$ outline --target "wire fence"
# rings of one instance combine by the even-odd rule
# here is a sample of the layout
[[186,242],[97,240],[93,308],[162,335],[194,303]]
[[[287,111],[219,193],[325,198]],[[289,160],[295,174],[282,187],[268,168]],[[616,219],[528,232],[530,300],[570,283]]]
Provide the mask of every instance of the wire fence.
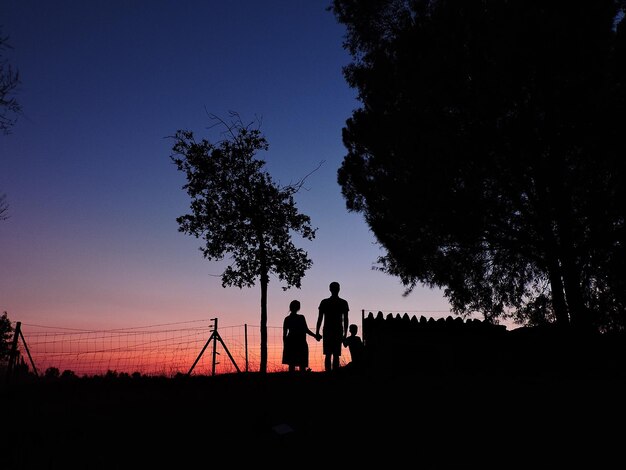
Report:
[[[247,324],[222,326],[216,318],[125,328],[101,330],[92,330],[40,325],[17,322],[11,323],[14,328],[19,323],[21,340],[17,343],[19,361],[32,372],[40,376],[50,369],[55,369],[60,373],[67,371],[79,376],[103,375],[108,373],[173,377],[180,374],[211,375],[239,372],[255,372],[260,370],[261,333],[260,326]],[[287,370],[287,366],[282,364],[282,326],[267,326],[267,372],[282,372]],[[325,370],[322,342],[307,336],[309,350],[309,369],[316,372]],[[363,323],[366,315],[371,316],[377,311],[362,309],[358,331],[363,332]],[[343,347],[340,363],[343,367],[351,360],[348,348]],[[443,317],[449,312],[416,312],[412,314],[430,314],[430,318]],[[377,316],[383,315],[382,311],[378,311]]]
[[[70,371],[79,376],[91,376],[109,373],[174,377],[179,374],[213,375],[247,371],[254,372],[260,370],[260,325],[215,326],[215,319],[199,320],[129,328],[102,330],[89,330],[57,327],[20,323],[22,340],[18,344],[21,361],[37,374],[44,374],[49,369],[53,368],[61,372]],[[282,364],[282,327],[267,326],[267,372],[287,371],[287,366]],[[323,371],[322,343],[308,337],[309,351],[309,368],[313,371]],[[350,360],[348,351],[345,347],[342,356],[342,365]]]

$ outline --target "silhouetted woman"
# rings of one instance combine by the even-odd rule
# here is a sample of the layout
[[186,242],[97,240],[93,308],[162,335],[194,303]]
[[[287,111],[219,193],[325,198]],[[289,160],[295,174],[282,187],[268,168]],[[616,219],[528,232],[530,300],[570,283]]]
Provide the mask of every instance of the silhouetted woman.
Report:
[[282,363],[288,365],[290,372],[294,372],[297,366],[302,373],[307,370],[309,362],[309,350],[306,335],[310,335],[319,341],[322,337],[312,332],[308,327],[305,316],[298,313],[301,306],[299,301],[293,300],[289,307],[290,313],[285,317],[283,325],[283,350]]

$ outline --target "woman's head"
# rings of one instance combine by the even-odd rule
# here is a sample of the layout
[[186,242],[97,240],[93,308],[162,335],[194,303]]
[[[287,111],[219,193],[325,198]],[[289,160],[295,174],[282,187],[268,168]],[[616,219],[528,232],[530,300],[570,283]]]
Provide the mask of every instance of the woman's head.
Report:
[[292,300],[289,306],[289,310],[292,312],[296,312],[300,310],[300,302],[297,300]]

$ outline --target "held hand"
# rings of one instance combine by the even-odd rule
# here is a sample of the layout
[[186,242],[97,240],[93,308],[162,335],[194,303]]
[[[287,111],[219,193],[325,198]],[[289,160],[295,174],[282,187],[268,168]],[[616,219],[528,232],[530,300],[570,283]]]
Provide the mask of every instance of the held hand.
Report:
[[318,333],[317,333],[315,337],[318,342],[322,339],[322,335]]

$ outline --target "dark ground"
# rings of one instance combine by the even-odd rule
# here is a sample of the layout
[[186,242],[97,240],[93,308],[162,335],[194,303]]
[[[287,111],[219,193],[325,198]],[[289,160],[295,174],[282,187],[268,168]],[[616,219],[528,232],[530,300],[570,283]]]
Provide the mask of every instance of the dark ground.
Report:
[[400,465],[418,469],[487,468],[626,468],[626,380],[622,374],[504,373],[408,373],[366,371],[356,375],[343,370],[331,374],[311,372],[302,375],[245,373],[202,377],[55,380],[5,384],[0,388],[3,422],[0,469],[39,469],[214,468],[218,466],[245,466],[253,464],[276,467],[330,468],[381,465],[386,468]]

